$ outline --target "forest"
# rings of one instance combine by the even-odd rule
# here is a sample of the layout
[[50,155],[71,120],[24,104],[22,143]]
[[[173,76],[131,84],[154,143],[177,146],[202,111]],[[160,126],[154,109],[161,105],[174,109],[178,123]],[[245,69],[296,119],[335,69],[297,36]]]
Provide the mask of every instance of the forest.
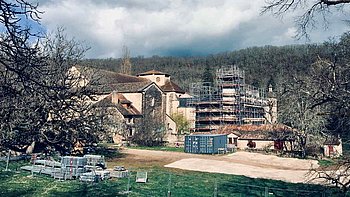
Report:
[[[329,45],[332,43],[328,42],[323,44],[310,44],[300,45],[274,46],[252,47],[236,51],[222,53],[205,56],[195,57],[166,57],[154,56],[146,58],[142,56],[131,58],[132,70],[133,75],[153,69],[168,73],[172,76],[172,80],[179,84],[183,89],[188,90],[190,83],[201,81],[206,66],[209,66],[213,74],[215,74],[215,70],[221,66],[234,64],[245,70],[246,74],[247,83],[263,88],[267,87],[269,83],[275,84],[278,79],[291,71],[302,74],[313,63],[320,57],[326,58],[330,58],[335,55],[333,50]],[[121,59],[107,58],[109,59],[85,59],[83,64],[94,67],[119,72],[121,63]]]

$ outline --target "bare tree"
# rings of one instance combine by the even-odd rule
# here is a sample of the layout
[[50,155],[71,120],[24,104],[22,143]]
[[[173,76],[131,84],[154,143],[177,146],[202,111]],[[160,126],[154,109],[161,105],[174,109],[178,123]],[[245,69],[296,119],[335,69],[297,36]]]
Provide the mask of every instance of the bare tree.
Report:
[[136,127],[136,131],[130,140],[134,143],[139,144],[137,145],[150,146],[160,145],[163,143],[163,139],[165,135],[165,125],[163,125],[160,121],[155,118],[148,115],[144,116],[138,123],[137,121]]
[[339,187],[344,195],[345,197],[350,188],[350,176],[349,172],[350,168],[350,163],[348,159],[344,159],[346,160],[341,160],[334,166],[330,169],[325,168],[320,170],[321,169],[313,169],[309,172],[308,176],[310,177],[310,182],[315,181],[320,182],[325,185],[328,186],[334,186]]
[[93,107],[95,108],[93,113],[101,118],[101,125],[106,132],[109,134],[105,135],[111,137],[115,135],[119,135],[123,137],[127,142],[131,136],[130,135],[130,127],[128,127],[132,125],[127,125],[126,121],[123,116],[114,105],[109,106],[103,105],[94,105]]
[[53,147],[61,152],[70,152],[76,143],[97,142],[105,132],[101,128],[100,118],[91,113],[91,100],[94,94],[94,90],[91,85],[94,78],[82,69],[78,72],[71,68],[77,65],[87,49],[75,41],[67,39],[61,28],[53,35],[49,36],[44,39],[29,28],[21,26],[26,23],[22,20],[29,20],[26,22],[39,21],[39,13],[36,6],[21,0],[14,1],[0,1],[0,24],[2,32],[0,36],[0,146],[23,152],[34,143],[37,148]]
[[292,149],[301,151],[302,157],[306,157],[306,150],[309,145],[313,143],[315,144],[319,144],[319,141],[312,141],[325,135],[323,133],[325,129],[324,127],[326,123],[326,118],[319,115],[321,110],[318,108],[313,109],[312,106],[313,104],[309,97],[309,84],[302,80],[298,77],[293,77],[293,79],[289,80],[284,84],[280,94],[280,99],[279,101],[283,107],[279,109],[279,122],[282,122],[288,125],[297,130],[294,134],[295,142],[295,147]]
[[[13,140],[18,140],[27,141],[28,135],[31,135],[31,132],[24,135],[19,131],[23,128],[33,129],[40,123],[37,118],[30,117],[33,113],[40,114],[42,108],[35,102],[34,95],[42,94],[36,91],[37,87],[44,87],[39,77],[41,68],[46,64],[40,54],[40,50],[38,43],[39,38],[37,33],[26,27],[23,27],[24,20],[38,22],[40,13],[37,9],[37,6],[33,5],[21,0],[16,1],[0,1],[0,28],[2,32],[0,36],[0,109],[0,130],[1,134],[0,145],[7,147],[16,144]],[[25,123],[21,120],[27,120]]]
[[122,56],[120,68],[120,72],[124,74],[131,75],[131,69],[132,65],[131,67],[130,56],[130,52],[127,46],[124,45],[122,49]]
[[316,27],[318,23],[318,17],[320,17],[323,22],[325,28],[328,27],[328,16],[334,12],[341,12],[344,6],[347,6],[350,2],[350,0],[318,0],[314,1],[304,0],[268,0],[266,4],[263,9],[262,13],[271,12],[276,16],[282,16],[286,13],[295,11],[299,9],[303,10],[303,14],[296,19],[296,23],[298,27],[297,37],[302,38],[304,35],[308,39],[308,31]]
[[94,83],[95,77],[94,72],[78,65],[83,55],[87,49],[73,39],[68,39],[65,35],[63,29],[59,28],[56,33],[46,38],[42,44],[43,47],[42,52],[46,59],[46,63],[48,70],[46,74],[40,77],[48,85],[48,89],[43,88],[44,94],[40,103],[47,115],[47,119],[43,116],[41,126],[39,129],[42,143],[53,147],[62,151],[70,151],[78,142],[83,144],[97,142],[103,137],[103,129],[100,116],[94,114],[91,101],[96,93],[96,91],[91,84]]

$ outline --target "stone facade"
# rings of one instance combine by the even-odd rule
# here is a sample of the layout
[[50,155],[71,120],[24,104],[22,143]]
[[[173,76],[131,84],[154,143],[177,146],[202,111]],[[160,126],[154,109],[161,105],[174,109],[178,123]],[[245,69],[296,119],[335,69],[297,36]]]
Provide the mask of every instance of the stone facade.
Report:
[[[115,92],[123,96],[128,103],[139,112],[140,116],[134,117],[132,118],[134,127],[138,121],[141,125],[143,120],[153,120],[164,126],[165,136],[164,141],[168,142],[170,145],[174,145],[177,141],[182,140],[177,133],[177,125],[171,117],[173,113],[178,113],[179,101],[177,99],[186,94],[178,85],[171,81],[169,74],[164,73],[154,70],[143,73],[136,76],[125,75],[108,71],[98,70],[101,79],[97,82],[96,86],[101,93],[97,96],[98,99],[97,104]],[[124,121],[126,122],[131,118],[124,115]],[[130,132],[131,134],[136,132]]]

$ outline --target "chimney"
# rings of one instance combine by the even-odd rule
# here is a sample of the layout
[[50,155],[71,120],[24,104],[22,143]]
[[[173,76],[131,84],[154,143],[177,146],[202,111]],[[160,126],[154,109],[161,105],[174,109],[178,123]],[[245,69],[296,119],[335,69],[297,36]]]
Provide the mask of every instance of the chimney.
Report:
[[111,100],[111,101],[113,104],[117,104],[118,102],[118,93],[115,91],[114,90],[111,94],[112,99]]
[[268,88],[268,92],[271,92],[269,93],[273,92],[273,87],[271,83]]

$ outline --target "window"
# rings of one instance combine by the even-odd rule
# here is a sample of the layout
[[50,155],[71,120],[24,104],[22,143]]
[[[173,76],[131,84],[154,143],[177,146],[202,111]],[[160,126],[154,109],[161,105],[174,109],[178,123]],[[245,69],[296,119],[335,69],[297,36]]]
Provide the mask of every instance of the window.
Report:
[[233,138],[231,137],[228,138],[229,140],[228,144],[233,144]]
[[153,97],[151,101],[151,105],[152,107],[155,106],[155,98]]
[[160,77],[156,77],[156,82],[160,82]]

